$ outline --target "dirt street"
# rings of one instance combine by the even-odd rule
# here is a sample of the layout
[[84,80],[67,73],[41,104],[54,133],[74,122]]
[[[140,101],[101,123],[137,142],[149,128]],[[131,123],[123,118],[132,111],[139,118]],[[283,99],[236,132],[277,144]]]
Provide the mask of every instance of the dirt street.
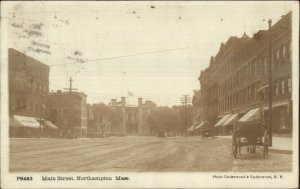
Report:
[[259,154],[252,156],[244,156],[238,160],[234,160],[231,151],[231,140],[225,139],[207,139],[203,140],[199,137],[186,137],[168,138],[162,139],[154,137],[131,137],[114,137],[95,139],[79,139],[75,140],[69,139],[10,139],[10,171],[16,172],[21,171],[41,171],[43,172],[52,171],[139,171],[143,172],[150,171],[194,171],[201,172],[210,171],[214,172],[233,171],[287,171],[291,170],[291,155],[271,153],[267,160],[263,160]]

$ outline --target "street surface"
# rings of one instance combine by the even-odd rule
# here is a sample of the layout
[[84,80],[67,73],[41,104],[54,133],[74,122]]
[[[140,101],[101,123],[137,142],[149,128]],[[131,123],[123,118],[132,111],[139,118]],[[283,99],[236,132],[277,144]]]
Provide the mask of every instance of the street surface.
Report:
[[128,136],[126,137],[115,137],[91,139],[10,139],[10,171],[16,172],[25,171],[105,171],[190,171],[205,172],[209,171],[213,172],[236,171],[291,171],[292,167],[292,156],[288,154],[270,153],[267,159],[263,159],[259,148],[256,154],[248,154],[244,148],[241,158],[235,160],[232,155],[231,146],[231,140],[219,138],[201,140],[201,137],[174,137],[170,138],[140,137]]

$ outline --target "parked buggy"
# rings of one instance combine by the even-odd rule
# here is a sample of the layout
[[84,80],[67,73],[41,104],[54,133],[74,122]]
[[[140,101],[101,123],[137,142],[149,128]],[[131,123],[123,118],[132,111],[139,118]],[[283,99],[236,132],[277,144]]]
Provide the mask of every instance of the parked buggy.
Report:
[[157,133],[157,137],[160,138],[165,138],[166,137],[166,133],[161,131]]
[[264,158],[268,155],[269,137],[267,133],[267,131],[262,125],[260,121],[256,120],[255,121],[244,123],[237,123],[237,124],[234,129],[232,139],[232,151],[235,159],[236,157],[237,159],[238,155],[241,155],[241,148],[245,146],[246,148],[247,146],[247,152],[249,152],[255,154],[256,152],[256,147],[258,146],[262,146],[263,154],[263,158]]
[[208,129],[207,129],[203,131],[202,134],[202,140],[205,138],[213,138],[213,134],[212,130]]

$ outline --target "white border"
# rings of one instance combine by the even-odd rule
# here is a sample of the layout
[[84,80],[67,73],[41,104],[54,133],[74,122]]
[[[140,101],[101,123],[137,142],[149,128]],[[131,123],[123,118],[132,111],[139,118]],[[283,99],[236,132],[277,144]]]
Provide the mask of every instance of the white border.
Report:
[[[6,19],[1,19],[1,95],[1,180],[1,186],[4,188],[87,188],[168,188],[225,188],[239,188],[243,187],[250,188],[298,188],[299,167],[298,158],[298,134],[299,130],[298,126],[299,98],[299,51],[299,30],[299,3],[294,1],[293,11],[292,17],[293,21],[292,45],[293,49],[293,66],[292,64],[293,90],[292,96],[293,102],[293,156],[293,171],[289,173],[283,173],[235,172],[212,172],[190,173],[179,172],[163,173],[144,173],[122,172],[118,173],[100,172],[80,173],[76,172],[64,173],[9,173],[8,170],[9,161],[8,157],[9,153],[8,126],[8,90],[7,59],[8,52],[7,47],[7,26]],[[131,181],[125,181],[121,182],[115,181],[92,181],[86,182],[82,181],[60,182],[41,182],[41,175],[46,176],[110,176],[114,177],[117,175],[130,177]],[[225,175],[269,175],[280,174],[284,176],[283,180],[279,179],[275,180],[235,179],[213,179],[213,175]],[[16,182],[16,176],[32,176],[35,182]],[[10,2],[1,2],[1,14],[6,15],[6,7]],[[219,4],[224,2],[216,2]]]

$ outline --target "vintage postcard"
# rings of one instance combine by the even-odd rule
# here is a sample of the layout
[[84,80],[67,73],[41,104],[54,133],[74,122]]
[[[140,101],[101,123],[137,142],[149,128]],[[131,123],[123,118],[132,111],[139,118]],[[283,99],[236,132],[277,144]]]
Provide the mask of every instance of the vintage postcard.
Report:
[[294,1],[100,1],[1,1],[1,188],[199,188],[299,188],[298,147],[299,117],[299,3]]

